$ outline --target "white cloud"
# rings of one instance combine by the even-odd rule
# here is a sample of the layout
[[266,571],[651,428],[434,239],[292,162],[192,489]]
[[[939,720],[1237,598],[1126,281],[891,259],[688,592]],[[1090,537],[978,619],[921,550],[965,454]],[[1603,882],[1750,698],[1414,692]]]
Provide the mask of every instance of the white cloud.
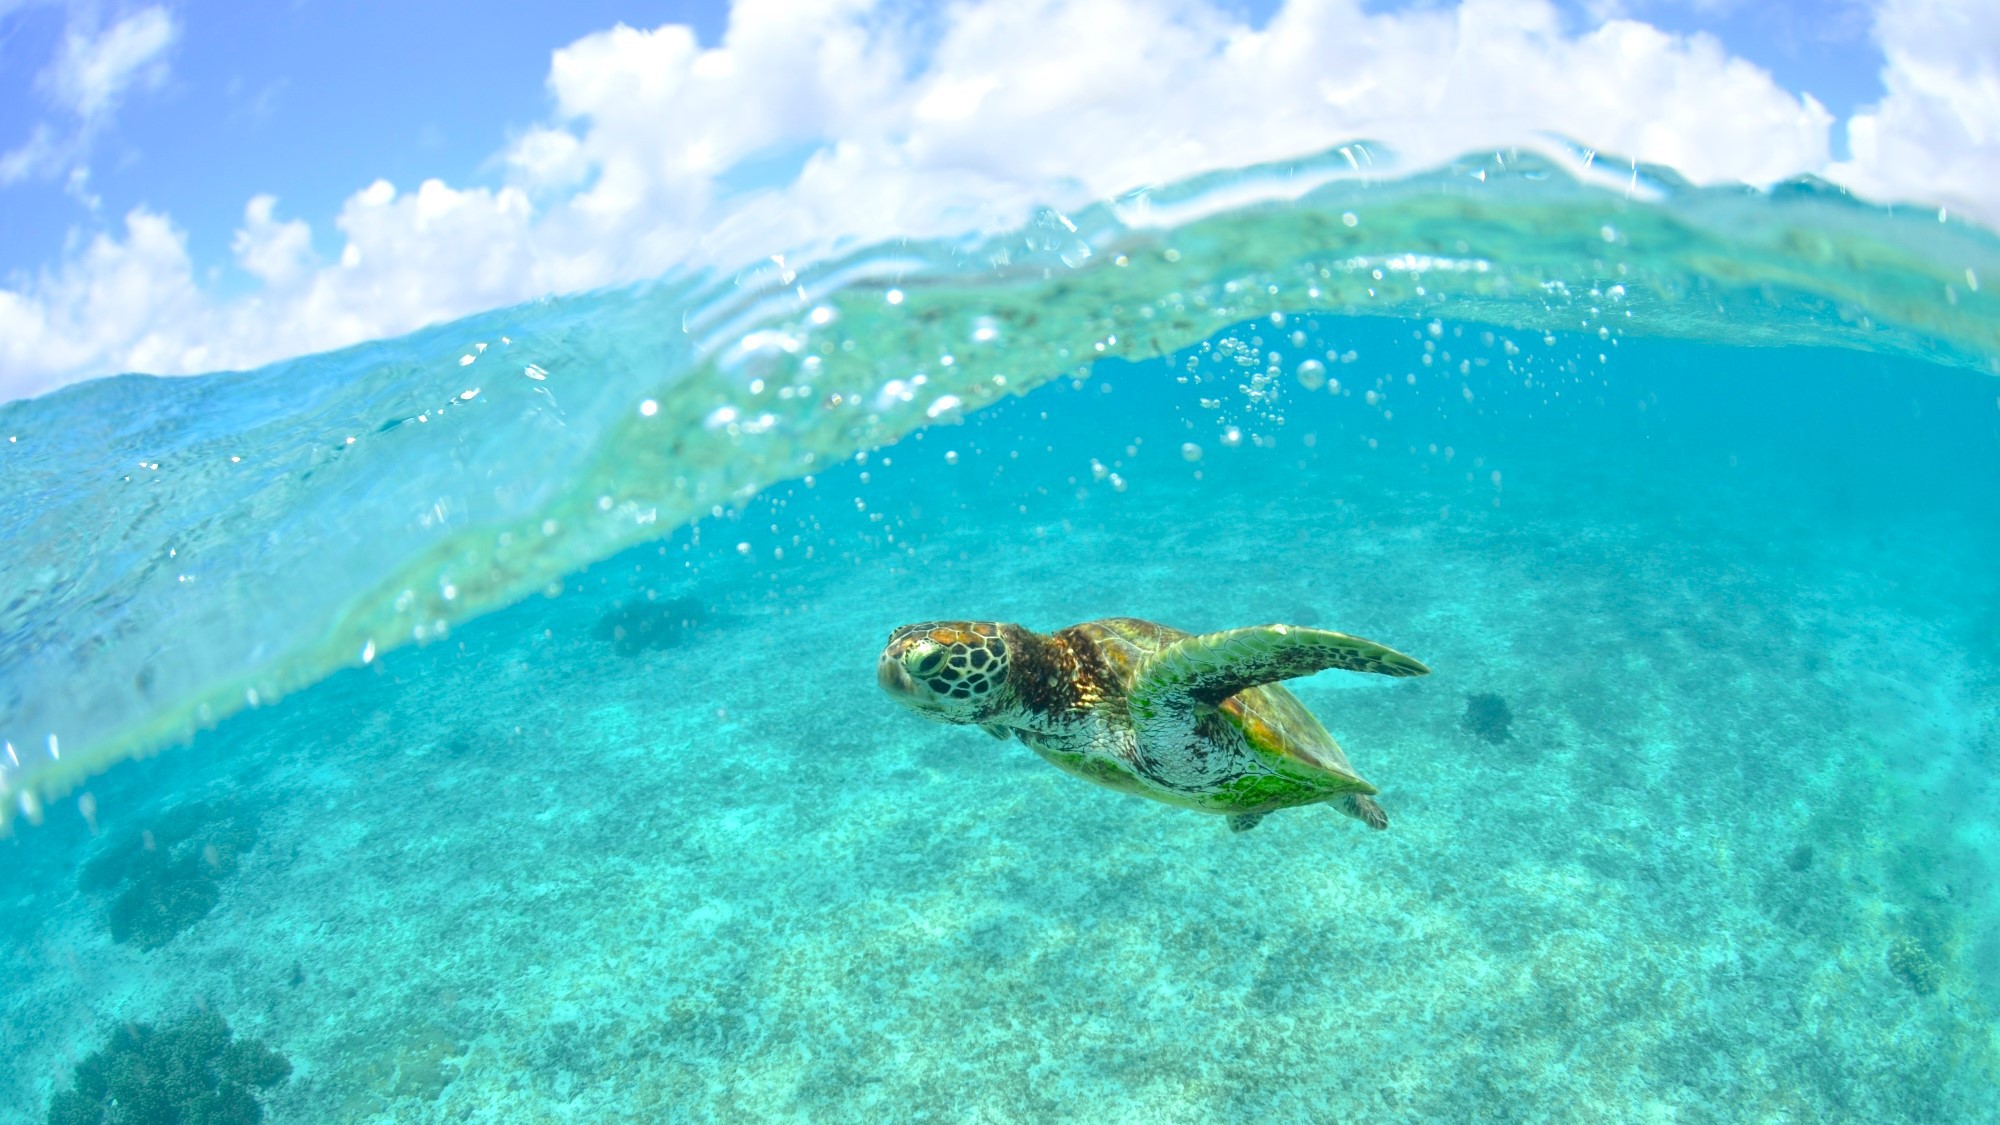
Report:
[[232,248],[240,265],[274,290],[286,289],[303,276],[309,267],[312,255],[310,226],[302,220],[277,221],[274,217],[277,201],[275,196],[265,194],[253,197],[245,208],[245,222],[232,239]]
[[168,9],[155,4],[135,11],[105,28],[96,27],[90,8],[76,8],[55,57],[37,77],[36,86],[54,107],[72,120],[61,132],[47,122],[38,123],[28,141],[0,156],[0,186],[38,175],[75,174],[75,163],[86,156],[93,140],[109,125],[119,105],[131,89],[157,89],[168,77],[167,55],[179,37],[180,27]]
[[114,110],[127,91],[134,87],[158,87],[167,76],[165,55],[180,33],[173,16],[163,6],[146,6],[100,31],[92,32],[74,27],[68,32],[58,55],[40,81],[58,104],[84,121],[100,120]]
[[[1984,21],[1986,43],[2000,42],[1995,15],[1966,0],[1898,0],[1882,17],[1891,96],[1856,131],[1855,162],[1830,165],[1828,112],[1705,36],[1677,36],[1626,18],[1571,32],[1548,0],[1468,0],[1456,7],[1371,13],[1361,0],[1292,0],[1259,31],[1198,0],[977,0],[947,8],[918,30],[869,0],[738,0],[725,41],[705,50],[685,27],[602,31],[555,51],[549,72],[552,118],[521,133],[502,154],[503,186],[456,188],[432,179],[407,192],[381,181],[350,196],[333,225],[339,253],[321,262],[302,220],[279,221],[269,197],[253,198],[233,248],[264,289],[233,300],[205,295],[164,218],[135,211],[122,239],[100,238],[74,259],[0,298],[0,327],[25,326],[0,346],[9,395],[120,368],[177,372],[256,362],[394,333],[504,303],[655,274],[678,263],[738,264],[798,245],[1016,223],[1033,202],[1067,204],[1214,169],[1294,156],[1363,136],[1392,143],[1410,169],[1551,130],[1607,151],[1674,166],[1696,182],[1764,181],[1829,169],[1879,196],[1928,196],[1947,189],[1990,218],[2000,217],[1994,69],[1953,19]],[[745,193],[727,175],[739,163],[795,150],[812,153],[788,185]],[[93,273],[146,267],[162,272],[117,305],[88,300]]]
[[123,239],[100,233],[54,272],[41,275],[26,293],[0,289],[0,369],[8,372],[10,392],[27,395],[65,381],[64,372],[112,369],[190,371],[210,368],[226,348],[211,348],[207,334],[187,331],[188,324],[213,325],[215,306],[195,285],[183,235],[163,216],[139,207],[125,217]]
[[1882,77],[1887,96],[1877,105],[1855,115],[1847,124],[1851,159],[1829,168],[1829,175],[1865,193],[1886,198],[1905,196],[1953,206],[2000,227],[2000,4],[1975,0],[1889,0],[1877,11],[1877,37],[1887,61]]
[[0,155],[0,185],[7,185],[37,174],[47,168],[59,167],[66,158],[68,147],[59,141],[53,129],[45,122],[36,125],[31,132],[29,139],[15,148]]

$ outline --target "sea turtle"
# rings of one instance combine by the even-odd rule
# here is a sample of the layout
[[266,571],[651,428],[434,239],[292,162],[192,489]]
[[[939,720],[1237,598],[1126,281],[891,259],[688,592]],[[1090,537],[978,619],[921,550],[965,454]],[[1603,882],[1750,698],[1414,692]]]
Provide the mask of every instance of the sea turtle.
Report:
[[1245,831],[1277,809],[1328,801],[1375,829],[1387,828],[1387,816],[1371,796],[1378,790],[1355,773],[1335,739],[1279,681],[1334,667],[1401,677],[1427,675],[1428,667],[1383,645],[1337,632],[1277,624],[1195,635],[1137,618],[1108,618],[1041,635],[1015,624],[936,620],[895,629],[878,660],[878,682],[897,702],[934,721],[980,726],[997,739],[1018,738],[1051,764],[1085,780],[1178,806],[1226,815],[1232,831]]

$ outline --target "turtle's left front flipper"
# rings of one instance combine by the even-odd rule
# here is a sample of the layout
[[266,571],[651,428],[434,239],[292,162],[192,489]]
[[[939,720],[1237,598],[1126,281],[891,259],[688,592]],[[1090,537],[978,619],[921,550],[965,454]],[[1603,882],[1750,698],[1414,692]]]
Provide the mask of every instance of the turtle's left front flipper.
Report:
[[1158,705],[1185,701],[1213,706],[1247,688],[1298,677],[1331,668],[1403,677],[1427,675],[1430,669],[1418,661],[1375,642],[1337,632],[1283,625],[1266,625],[1188,637],[1152,655],[1139,670],[1131,701],[1141,714]]

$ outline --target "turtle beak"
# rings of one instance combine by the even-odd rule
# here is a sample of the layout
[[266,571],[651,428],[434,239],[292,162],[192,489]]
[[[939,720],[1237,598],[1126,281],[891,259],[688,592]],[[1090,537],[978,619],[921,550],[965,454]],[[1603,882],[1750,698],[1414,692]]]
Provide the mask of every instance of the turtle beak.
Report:
[[912,679],[895,653],[886,650],[878,661],[877,677],[879,686],[900,704],[927,717],[936,718],[941,710],[933,701],[930,692]]
[[913,695],[915,685],[903,668],[900,661],[885,652],[878,661],[878,683],[885,691],[894,696],[905,697]]
[[904,668],[901,660],[885,650],[878,662],[877,680],[882,689],[903,704],[914,708],[923,709],[928,694],[921,690]]

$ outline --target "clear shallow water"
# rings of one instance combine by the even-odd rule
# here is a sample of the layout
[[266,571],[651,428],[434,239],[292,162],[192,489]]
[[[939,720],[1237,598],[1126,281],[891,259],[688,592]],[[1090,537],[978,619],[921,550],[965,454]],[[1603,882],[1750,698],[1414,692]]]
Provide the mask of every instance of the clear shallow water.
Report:
[[[1969,1120],[1995,1096],[2000,949],[1993,876],[2000,388],[1978,368],[1993,324],[1981,290],[1942,288],[1992,253],[1986,236],[1816,198],[1676,196],[1651,209],[1547,179],[1482,214],[1463,176],[1418,188],[1332,183],[1333,197],[1143,234],[1177,271],[1142,276],[1121,227],[1083,258],[1046,224],[1026,266],[964,251],[862,255],[855,286],[785,308],[690,282],[541,306],[262,374],[170,383],[114,380],[7,410],[10,426],[69,444],[30,463],[40,572],[11,561],[13,659],[7,722],[114,711],[103,759],[154,744],[223,690],[295,695],[233,716],[180,750],[90,779],[95,832],[68,795],[6,842],[5,1103],[41,1110],[122,1021],[170,1023],[203,1005],[292,1060],[263,1103],[278,1120],[827,1117],[1731,1118]],[[871,686],[872,659],[889,626],[933,616],[987,616],[1047,627],[1131,613],[1198,630],[1273,620],[1340,628],[1391,643],[1436,669],[1414,683],[1325,674],[1293,685],[1381,789],[1395,827],[1376,835],[1320,808],[1277,814],[1254,832],[1082,785],[1011,744],[911,720]],[[193,456],[142,505],[112,507],[118,551],[72,493],[115,494],[93,456],[164,439],[277,467]],[[1468,266],[1398,270],[1312,241],[1375,229]],[[1113,332],[1180,308],[1162,358],[1074,364]],[[1773,246],[1814,246],[1801,227],[1840,249],[1778,287]],[[183,563],[149,557],[165,541],[195,545],[202,600],[175,606]],[[844,333],[801,380],[817,307]],[[1507,701],[1506,735],[1466,720],[1482,695]],[[973,410],[995,373],[1037,389]],[[401,612],[430,644],[396,648],[385,623]],[[716,350],[765,326],[797,345]],[[1677,236],[1594,260],[1633,229]],[[527,582],[549,594],[480,614]]]

